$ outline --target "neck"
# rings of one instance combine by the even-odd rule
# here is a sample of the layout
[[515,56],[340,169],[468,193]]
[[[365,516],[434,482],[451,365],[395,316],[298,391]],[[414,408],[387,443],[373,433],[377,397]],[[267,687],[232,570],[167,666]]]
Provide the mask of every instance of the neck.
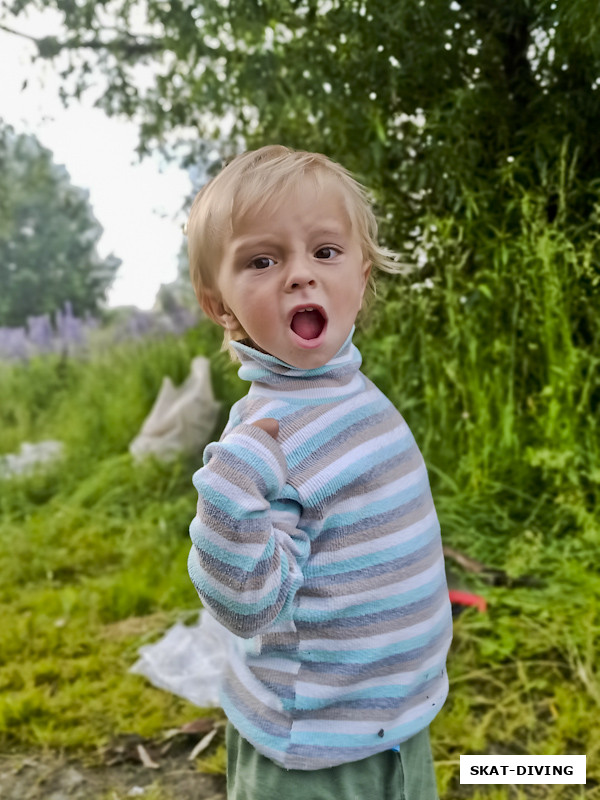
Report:
[[299,401],[328,402],[354,393],[363,386],[358,374],[362,361],[360,353],[352,343],[354,326],[338,353],[328,362],[319,368],[305,369],[295,367],[241,342],[233,342],[232,345],[241,361],[241,365],[238,371],[239,378],[253,382],[248,394],[257,395],[271,395],[275,392],[284,393],[287,399]]

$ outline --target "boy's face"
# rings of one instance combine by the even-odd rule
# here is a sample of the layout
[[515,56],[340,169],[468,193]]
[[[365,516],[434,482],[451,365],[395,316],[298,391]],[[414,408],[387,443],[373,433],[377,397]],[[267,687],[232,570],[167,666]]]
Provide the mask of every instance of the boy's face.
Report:
[[[243,330],[257,348],[295,367],[309,369],[323,366],[338,352],[349,334],[360,308],[371,266],[363,256],[359,239],[353,231],[340,188],[331,179],[318,188],[306,180],[298,192],[285,197],[277,207],[257,214],[248,213],[234,227],[233,234],[224,249],[215,292],[207,291],[203,303],[204,311],[217,322],[231,331]],[[314,311],[300,311],[311,307]]]

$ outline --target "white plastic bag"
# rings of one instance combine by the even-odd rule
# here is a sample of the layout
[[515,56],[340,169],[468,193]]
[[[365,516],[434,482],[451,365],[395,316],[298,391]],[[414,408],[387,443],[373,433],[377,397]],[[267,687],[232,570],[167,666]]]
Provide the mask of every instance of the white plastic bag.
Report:
[[138,435],[131,443],[129,449],[134,457],[140,458],[146,455],[154,455],[164,460],[168,460],[180,452],[196,452],[206,444],[213,432],[221,405],[214,397],[210,377],[210,363],[206,357],[197,357],[192,360],[190,374],[181,387],[175,387],[169,377],[164,378],[157,398]]
[[145,676],[154,685],[184,698],[200,707],[218,707],[221,681],[235,636],[205,611],[200,611],[198,622],[190,627],[177,622],[158,642],[140,648],[140,659],[130,668],[130,672]]
[[19,453],[0,456],[0,477],[9,477],[15,475],[21,475],[33,472],[37,469],[49,465],[63,455],[63,443],[55,440],[47,440],[36,443],[22,442]]

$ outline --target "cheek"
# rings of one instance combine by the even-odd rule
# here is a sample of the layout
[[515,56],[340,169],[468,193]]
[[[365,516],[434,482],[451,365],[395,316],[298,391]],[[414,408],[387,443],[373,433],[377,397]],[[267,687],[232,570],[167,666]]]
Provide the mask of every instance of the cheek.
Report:
[[276,328],[279,320],[278,316],[274,314],[272,306],[266,298],[260,294],[249,293],[239,299],[238,307],[241,320],[249,327],[258,332],[262,331],[267,333],[272,329]]

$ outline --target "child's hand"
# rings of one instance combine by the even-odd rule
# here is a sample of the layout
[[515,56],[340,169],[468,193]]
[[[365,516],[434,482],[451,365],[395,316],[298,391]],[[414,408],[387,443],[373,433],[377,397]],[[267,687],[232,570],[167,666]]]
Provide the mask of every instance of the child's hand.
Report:
[[273,439],[277,439],[279,431],[279,424],[277,420],[272,418],[265,418],[250,424],[260,428],[270,435]]

